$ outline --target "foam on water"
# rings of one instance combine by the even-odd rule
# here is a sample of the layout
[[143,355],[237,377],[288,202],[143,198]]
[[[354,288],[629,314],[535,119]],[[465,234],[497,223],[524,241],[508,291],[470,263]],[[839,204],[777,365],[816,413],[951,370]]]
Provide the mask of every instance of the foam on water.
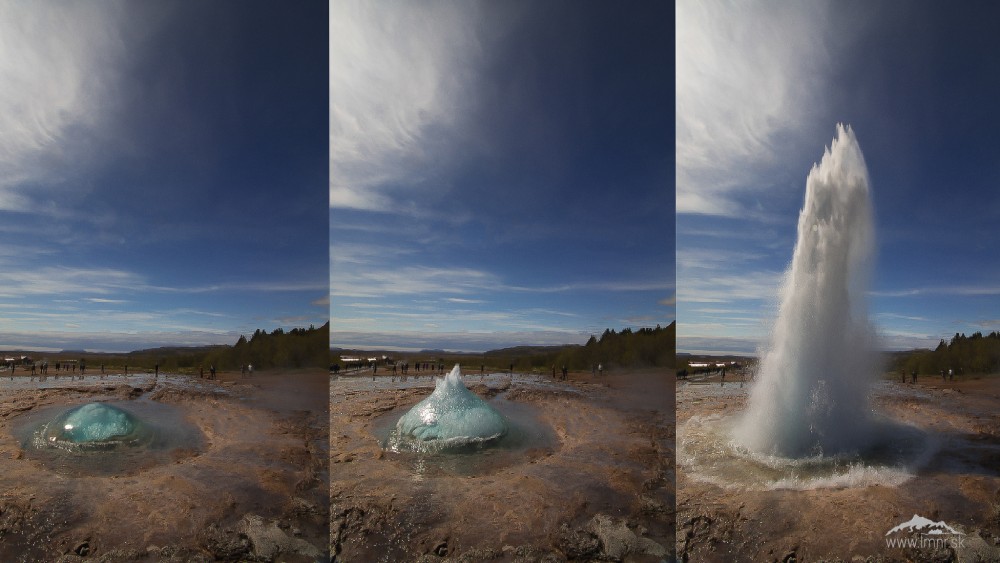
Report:
[[802,458],[864,451],[880,439],[870,405],[870,385],[877,370],[873,329],[869,321],[865,293],[868,288],[874,247],[873,215],[867,170],[859,145],[850,127],[837,125],[837,136],[807,177],[804,205],[799,216],[794,254],[780,290],[780,308],[767,350],[762,350],[760,366],[743,419],[732,434],[736,442],[750,451],[782,458]]
[[877,485],[897,486],[913,478],[918,470],[927,464],[941,446],[940,441],[916,427],[883,419],[872,419],[871,430],[876,437],[868,449],[793,458],[757,452],[747,448],[732,438],[735,430],[743,423],[741,416],[692,416],[679,428],[677,458],[679,465],[690,469],[684,473],[695,479],[712,483],[725,488],[740,490],[808,489],[858,487]]
[[401,417],[387,440],[386,449],[393,451],[438,451],[484,445],[499,439],[508,432],[508,424],[505,418],[495,409],[465,387],[462,381],[459,364],[455,366],[448,375],[435,381],[435,389],[431,395],[418,403]]

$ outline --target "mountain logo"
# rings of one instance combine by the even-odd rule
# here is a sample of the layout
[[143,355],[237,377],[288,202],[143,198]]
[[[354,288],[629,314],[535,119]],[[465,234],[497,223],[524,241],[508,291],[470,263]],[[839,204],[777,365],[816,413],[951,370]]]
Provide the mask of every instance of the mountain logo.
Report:
[[942,535],[946,534],[961,535],[965,535],[942,521],[936,522],[924,517],[914,514],[911,519],[896,526],[889,530],[885,535],[888,536],[896,532],[917,532],[930,535]]

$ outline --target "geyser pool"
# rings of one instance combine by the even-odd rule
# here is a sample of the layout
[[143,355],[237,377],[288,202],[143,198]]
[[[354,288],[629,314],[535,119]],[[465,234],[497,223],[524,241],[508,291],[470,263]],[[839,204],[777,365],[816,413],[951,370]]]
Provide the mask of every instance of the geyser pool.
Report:
[[447,377],[436,379],[433,393],[415,405],[400,418],[388,439],[387,448],[394,451],[412,451],[429,452],[482,446],[500,439],[508,432],[508,422],[497,410],[466,388],[461,379],[460,366],[456,364]]
[[201,432],[187,420],[182,410],[173,405],[142,399],[130,401],[96,402],[81,405],[42,407],[20,416],[14,433],[20,439],[25,456],[58,473],[69,475],[112,475],[131,474],[158,465],[175,462],[198,453],[204,445],[204,438]]

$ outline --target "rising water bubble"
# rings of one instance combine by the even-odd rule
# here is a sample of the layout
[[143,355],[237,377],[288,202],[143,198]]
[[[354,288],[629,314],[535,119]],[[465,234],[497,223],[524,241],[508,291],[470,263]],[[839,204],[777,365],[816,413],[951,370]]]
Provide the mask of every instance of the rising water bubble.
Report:
[[198,454],[205,444],[203,435],[176,406],[152,401],[138,400],[126,404],[99,402],[73,406],[51,406],[35,409],[19,418],[13,430],[15,435],[21,442],[25,456],[47,468],[68,476],[89,475],[118,475],[131,474],[159,464],[170,463]]
[[386,448],[392,451],[441,451],[482,446],[500,439],[508,432],[508,421],[494,408],[466,388],[461,379],[460,366],[456,365],[446,377],[436,380],[435,389],[431,395],[418,403],[401,417],[387,439]]
[[36,435],[36,447],[53,447],[70,450],[83,449],[111,449],[140,444],[148,435],[145,425],[131,413],[121,408],[105,403],[88,403],[65,411],[47,423],[40,427]]

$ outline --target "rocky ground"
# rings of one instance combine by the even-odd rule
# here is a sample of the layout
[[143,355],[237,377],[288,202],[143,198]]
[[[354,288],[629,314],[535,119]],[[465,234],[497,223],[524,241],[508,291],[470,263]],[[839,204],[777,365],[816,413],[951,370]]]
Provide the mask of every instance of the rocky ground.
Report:
[[[324,558],[328,548],[328,450],[327,373],[322,370],[256,373],[249,380],[237,374],[223,374],[218,382],[190,381],[181,377],[113,376],[75,380],[48,378],[45,382],[0,380],[0,560],[97,561],[181,561],[254,560],[311,561]],[[56,470],[36,457],[17,435],[24,422],[36,413],[94,401],[122,401],[125,408],[132,402],[151,401],[174,408],[204,437],[195,447],[177,447],[162,461],[113,475],[74,470],[72,462]]]
[[[702,482],[681,460],[677,476],[677,551],[681,561],[866,561],[877,562],[930,561],[1000,561],[1000,382],[1000,375],[943,383],[937,378],[923,378],[916,386],[890,381],[879,384],[875,402],[876,411],[919,427],[941,442],[941,447],[929,462],[916,471],[915,477],[898,486],[879,485],[803,490],[744,490]],[[698,385],[719,386],[718,378],[692,384],[678,382],[677,424],[681,435],[692,416],[735,414],[744,408],[747,389],[727,381],[727,392],[706,393]],[[916,514],[937,521],[943,521],[960,532],[948,546],[915,532],[891,534],[892,538],[911,538],[917,542],[906,547],[888,546],[885,533]]]
[[432,391],[433,383],[426,377],[419,383],[342,377],[331,381],[331,547],[336,561],[665,561],[674,538],[673,407],[673,372],[654,370],[604,375],[572,374],[568,382],[553,382],[547,377],[489,376],[483,384],[476,375],[466,379],[467,386],[482,397],[506,401],[534,413],[534,420],[550,430],[555,439],[496,461],[472,464],[473,470],[456,471],[454,461],[421,454],[395,454],[382,451],[379,431]]

